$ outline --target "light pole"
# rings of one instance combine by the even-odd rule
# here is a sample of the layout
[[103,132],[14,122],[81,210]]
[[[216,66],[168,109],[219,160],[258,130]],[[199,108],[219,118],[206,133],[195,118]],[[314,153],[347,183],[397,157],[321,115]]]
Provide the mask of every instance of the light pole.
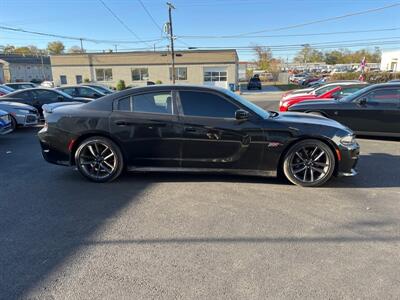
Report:
[[174,43],[173,29],[172,20],[172,9],[176,9],[175,8],[172,3],[168,2],[167,3],[168,7],[169,19],[168,31],[170,39],[171,51],[172,64],[171,73],[172,83],[175,84],[175,62]]

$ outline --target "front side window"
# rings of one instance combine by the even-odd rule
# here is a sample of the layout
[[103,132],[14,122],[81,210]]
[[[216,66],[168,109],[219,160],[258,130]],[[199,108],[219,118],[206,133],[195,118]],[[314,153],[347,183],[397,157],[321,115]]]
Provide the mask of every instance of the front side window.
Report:
[[131,70],[132,76],[132,80],[135,81],[140,81],[147,80],[149,79],[148,70],[147,68],[135,68]]
[[367,95],[367,103],[370,104],[393,104],[397,105],[400,103],[399,90],[397,89],[380,89],[382,90],[377,90],[372,92]]
[[71,96],[76,96],[76,93],[75,88],[71,87],[72,88],[64,88],[61,90],[65,93],[66,93]]
[[19,98],[20,98],[26,101],[32,100],[32,96],[30,92],[29,91],[26,91],[19,93],[12,97]]
[[44,103],[52,103],[62,101],[59,97],[63,97],[62,96],[55,92],[44,90],[35,90],[33,92],[38,100],[42,101]]
[[318,96],[319,96],[326,93],[327,92],[339,86],[340,85],[328,85],[330,86],[325,86],[320,88],[315,91],[315,95]]
[[179,92],[181,104],[183,109],[184,115],[189,116],[209,117],[224,118],[235,118],[235,112],[240,108],[235,105],[227,100],[218,95],[211,93],[206,92],[184,91]]
[[112,81],[113,79],[112,73],[112,69],[111,68],[107,68],[103,69],[104,68],[99,68],[95,70],[96,74],[96,80],[99,81]]
[[67,84],[67,79],[66,75],[60,75],[60,83],[63,84]]
[[[175,68],[175,79],[178,80],[187,80],[187,67],[179,67]],[[172,80],[172,68],[169,69],[170,80]]]

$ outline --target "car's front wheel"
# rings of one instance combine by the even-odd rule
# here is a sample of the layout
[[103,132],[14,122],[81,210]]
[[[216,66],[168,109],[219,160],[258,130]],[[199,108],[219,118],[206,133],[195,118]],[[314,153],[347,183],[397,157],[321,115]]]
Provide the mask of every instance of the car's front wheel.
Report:
[[283,171],[288,180],[297,185],[305,187],[313,187],[320,186],[327,182],[331,178],[335,168],[335,157],[333,152],[328,145],[321,141],[312,139],[301,141],[292,146],[287,152],[283,162]]
[[81,174],[88,179],[95,182],[109,182],[117,178],[123,170],[124,166],[123,156],[118,146],[112,140],[102,137],[91,137],[83,141],[78,147],[75,154],[75,162],[78,169]]

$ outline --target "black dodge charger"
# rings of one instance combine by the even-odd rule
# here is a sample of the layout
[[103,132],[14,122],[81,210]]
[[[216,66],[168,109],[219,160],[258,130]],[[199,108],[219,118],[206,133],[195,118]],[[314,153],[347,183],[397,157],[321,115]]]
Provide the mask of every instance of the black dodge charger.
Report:
[[103,97],[93,102],[56,108],[48,114],[45,126],[39,133],[43,156],[49,162],[66,166],[76,165],[81,174],[90,180],[97,182],[106,182],[116,179],[123,170],[133,171],[206,172],[228,173],[267,176],[275,176],[282,173],[293,183],[302,186],[320,186],[334,176],[351,176],[356,174],[355,167],[359,153],[359,147],[351,130],[337,122],[324,117],[297,113],[286,113],[280,114],[263,110],[250,102],[227,90],[197,86],[158,85],[131,89]]

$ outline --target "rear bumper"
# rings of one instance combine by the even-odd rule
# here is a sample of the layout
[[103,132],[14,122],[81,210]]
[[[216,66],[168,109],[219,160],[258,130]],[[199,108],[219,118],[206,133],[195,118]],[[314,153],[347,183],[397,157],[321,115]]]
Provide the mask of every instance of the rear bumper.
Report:
[[67,166],[71,166],[70,153],[66,144],[61,136],[54,135],[49,133],[46,128],[44,128],[38,132],[39,141],[41,146],[41,152],[44,159],[48,162],[54,164]]

